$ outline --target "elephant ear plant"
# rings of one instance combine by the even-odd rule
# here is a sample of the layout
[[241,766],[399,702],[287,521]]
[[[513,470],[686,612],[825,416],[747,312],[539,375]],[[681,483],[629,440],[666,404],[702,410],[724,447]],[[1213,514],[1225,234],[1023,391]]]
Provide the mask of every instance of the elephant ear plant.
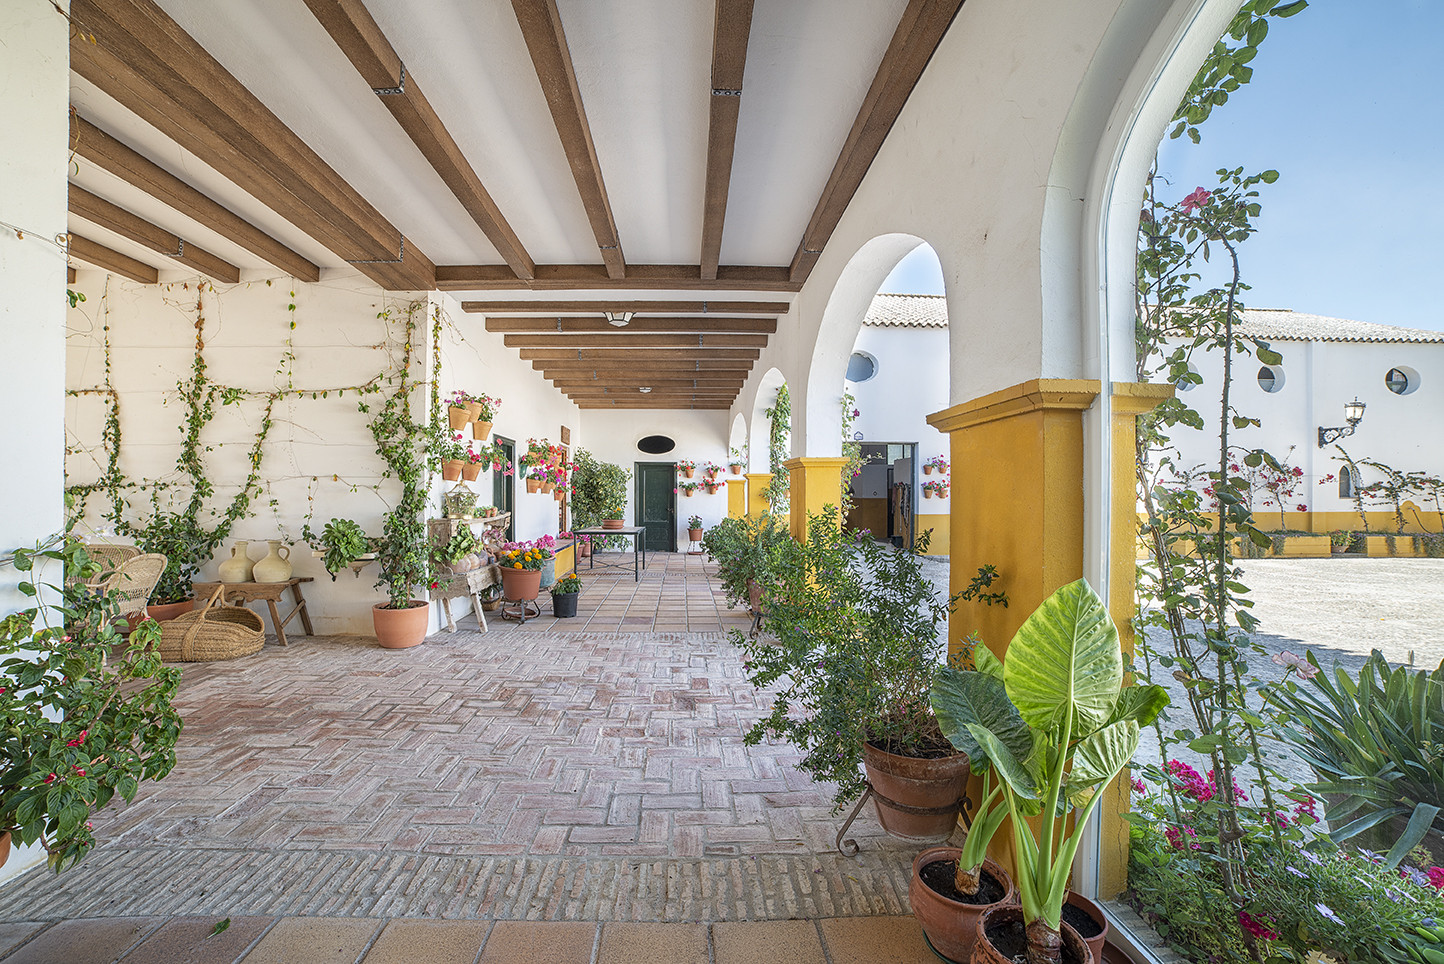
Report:
[[[1104,788],[1131,759],[1138,745],[1140,726],[1150,724],[1168,703],[1166,691],[1155,685],[1124,687],[1123,659],[1118,634],[1100,597],[1081,579],[1056,591],[1022,624],[1001,661],[979,645],[975,671],[943,668],[934,683],[931,702],[944,733],[957,748],[968,753],[976,770],[986,761],[996,777],[996,787],[990,779],[965,859],[978,862],[1004,811],[1012,818],[1018,887],[1026,931],[1028,964],[1059,961],[1061,950],[1060,922],[1072,864],[1085,825],[1097,807]],[[1041,837],[1026,818],[1040,816]],[[1076,812],[1071,831],[1068,820],[1070,810]]]

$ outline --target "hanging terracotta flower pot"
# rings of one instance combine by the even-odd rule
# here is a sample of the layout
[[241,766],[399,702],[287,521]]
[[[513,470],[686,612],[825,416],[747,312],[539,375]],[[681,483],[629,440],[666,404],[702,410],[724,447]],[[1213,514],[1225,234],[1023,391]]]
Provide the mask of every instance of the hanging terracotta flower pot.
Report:
[[554,483],[547,481],[540,481],[540,491],[543,493],[551,493],[554,488]]
[[472,421],[478,420],[483,410],[483,406],[480,402],[472,401],[468,401],[465,406]]
[[925,488],[923,493],[925,499],[929,499],[933,498],[933,490]]
[[464,461],[459,460],[447,460],[442,463],[442,476],[444,481],[456,481],[460,479],[462,471],[465,465]]
[[482,463],[471,463],[467,462],[463,464],[462,473],[462,478],[467,482],[475,481],[478,477],[482,468]]
[[526,490],[529,493],[534,494],[538,492],[540,487],[540,480],[533,478],[528,478],[525,480]]
[[732,475],[737,476],[741,475],[745,464],[738,462],[734,462],[729,464],[729,470]]
[[558,488],[553,491],[554,499],[559,502],[563,501],[565,494],[564,490]]
[[493,426],[493,422],[478,419],[473,424],[473,438],[484,441],[488,439]]
[[684,468],[683,471],[684,477],[690,479],[694,477],[695,472],[695,468]]
[[934,470],[934,466],[930,465],[923,465],[923,471],[924,475],[931,475]]
[[458,432],[465,428],[467,424],[471,421],[471,416],[469,410],[464,406],[452,405],[448,407],[448,418],[450,427],[452,431]]

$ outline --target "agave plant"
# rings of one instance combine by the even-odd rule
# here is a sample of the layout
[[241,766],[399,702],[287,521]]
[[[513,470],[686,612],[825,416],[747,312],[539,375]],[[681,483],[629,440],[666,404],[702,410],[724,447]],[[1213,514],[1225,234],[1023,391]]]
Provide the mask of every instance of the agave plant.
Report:
[[[1288,680],[1265,691],[1267,699],[1286,714],[1284,730],[1299,756],[1313,769],[1319,781],[1307,788],[1323,795],[1334,841],[1356,838],[1372,849],[1390,849],[1384,863],[1392,868],[1431,832],[1444,833],[1444,709],[1444,664],[1432,671],[1390,667],[1381,652],[1373,650],[1355,682],[1344,668],[1334,665],[1333,676],[1319,671],[1305,687]],[[1310,665],[1320,666],[1312,653],[1306,654]]]
[[[990,768],[997,778],[995,787],[990,781],[964,855],[978,864],[1004,813],[1012,817],[1018,886],[1027,936],[1029,964],[1059,961],[1061,946],[1060,922],[1070,873],[1083,828],[1103,797],[1099,792],[1127,765],[1137,748],[1140,726],[1150,724],[1168,703],[1167,692],[1157,685],[1124,686],[1123,659],[1117,631],[1101,599],[1083,579],[1058,589],[1034,611],[1016,633],[1002,661],[981,645],[974,653],[975,670],[942,669],[933,683],[932,704],[945,736],[971,759],[975,773]],[[1025,818],[1040,816],[1041,836]],[[1077,812],[1070,832],[1069,811]]]

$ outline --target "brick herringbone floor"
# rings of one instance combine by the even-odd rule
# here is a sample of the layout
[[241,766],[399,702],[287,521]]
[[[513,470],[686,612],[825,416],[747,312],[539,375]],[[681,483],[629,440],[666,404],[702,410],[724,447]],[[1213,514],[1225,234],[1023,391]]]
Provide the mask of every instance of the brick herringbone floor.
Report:
[[786,745],[744,746],[741,735],[767,704],[743,678],[740,652],[720,633],[573,633],[509,628],[497,621],[490,633],[437,634],[415,650],[385,651],[363,637],[296,638],[292,645],[233,661],[188,666],[177,703],[186,722],[175,772],[125,807],[111,807],[94,820],[101,844],[79,868],[58,878],[39,868],[0,892],[0,921],[47,921],[81,917],[212,915],[482,918],[543,921],[728,921],[905,914],[910,860],[917,849],[884,836],[869,813],[852,828],[863,853],[846,859],[832,849],[841,818],[830,813],[829,793],[794,770],[795,752]]

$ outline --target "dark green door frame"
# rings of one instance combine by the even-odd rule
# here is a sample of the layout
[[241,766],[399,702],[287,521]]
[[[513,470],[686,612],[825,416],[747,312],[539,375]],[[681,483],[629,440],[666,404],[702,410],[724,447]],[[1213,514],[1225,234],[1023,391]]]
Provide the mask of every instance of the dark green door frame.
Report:
[[[506,541],[514,541],[515,537],[514,493],[515,483],[515,476],[501,471],[493,471],[493,503],[500,512],[514,513],[507,524],[505,535]],[[515,458],[515,441],[496,434],[491,440],[503,447],[506,463],[513,463]]]
[[674,462],[636,462],[634,466],[634,524],[646,527],[648,531],[642,535],[650,551],[664,551],[675,552],[677,548],[677,520],[676,469]]

